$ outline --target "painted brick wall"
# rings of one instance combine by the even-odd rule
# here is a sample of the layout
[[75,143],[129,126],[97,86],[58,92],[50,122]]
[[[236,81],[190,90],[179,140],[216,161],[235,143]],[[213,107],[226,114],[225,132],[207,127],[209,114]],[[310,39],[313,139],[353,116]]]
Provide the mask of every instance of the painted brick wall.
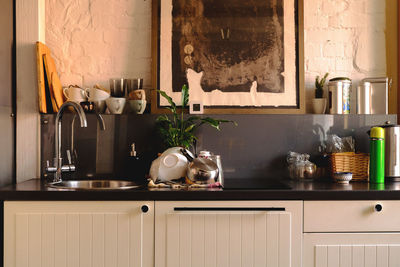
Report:
[[[108,87],[108,79],[114,77],[143,77],[145,87],[151,87],[151,0],[46,0],[46,42],[53,51],[60,76],[63,85],[76,84],[88,87],[98,83]],[[305,70],[305,80],[306,96],[308,100],[313,98],[314,80],[315,76],[329,72],[331,77],[336,76],[348,76],[352,78],[355,85],[363,78],[369,76],[380,76],[386,74],[385,29],[385,1],[381,0],[304,0]],[[307,101],[307,110],[310,110],[310,101]]]
[[[350,77],[353,81],[353,100],[355,99],[356,87],[360,80],[366,77],[386,76],[385,16],[385,1],[381,0],[304,0],[304,27],[305,43],[304,47],[305,63],[305,79],[306,95],[307,99],[313,99],[315,76],[322,75],[326,72],[330,72],[330,77],[345,76]],[[310,110],[310,101],[307,101],[308,110]],[[355,101],[352,101],[352,108],[355,108]]]

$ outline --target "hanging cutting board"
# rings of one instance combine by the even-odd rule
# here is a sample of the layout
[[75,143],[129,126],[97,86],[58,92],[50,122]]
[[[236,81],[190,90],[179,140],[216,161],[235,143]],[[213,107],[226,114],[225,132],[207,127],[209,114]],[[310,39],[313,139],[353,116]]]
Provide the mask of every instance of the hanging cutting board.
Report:
[[40,42],[36,43],[37,66],[37,79],[38,85],[39,107],[39,111],[42,113],[48,113],[49,111],[46,105],[46,85],[45,76],[44,63],[43,59],[44,55],[50,53],[50,52],[47,46]]
[[50,84],[50,92],[52,92],[53,97],[56,103],[57,108],[57,112],[58,110],[64,102],[62,87],[56,68],[55,62],[54,61],[50,54],[46,54],[45,56],[44,54],[44,61],[46,70],[47,78]]
[[50,49],[44,44],[40,42],[37,42],[38,71],[39,102],[40,111],[44,113],[49,112],[49,110],[46,106],[45,102],[46,90],[46,81],[47,79],[50,96],[51,105],[54,112],[57,112],[61,106],[64,102],[62,87],[56,68],[56,66],[53,58],[52,58]]

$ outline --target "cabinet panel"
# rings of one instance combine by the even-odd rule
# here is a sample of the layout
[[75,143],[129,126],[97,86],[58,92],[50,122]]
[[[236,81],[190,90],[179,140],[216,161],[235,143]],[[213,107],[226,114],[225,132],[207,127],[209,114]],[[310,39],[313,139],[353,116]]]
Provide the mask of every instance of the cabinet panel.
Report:
[[[304,232],[390,232],[400,232],[400,201],[304,201]],[[379,206],[380,209],[375,209]]]
[[[302,226],[301,217],[302,207],[301,202],[291,201],[271,202],[267,201],[247,202],[231,202],[225,201],[217,202],[204,201],[200,202],[156,202],[155,251],[155,266],[159,267],[214,266],[222,267],[227,266],[300,266],[301,260],[301,232]],[[286,209],[280,211],[240,210],[224,209],[230,207],[282,207]],[[184,207],[188,209],[174,210]]]
[[349,267],[389,267],[400,266],[400,233],[362,233],[352,234],[328,233],[326,234],[304,234],[304,257],[303,266],[312,267],[330,267],[334,266]]
[[[117,267],[148,266],[153,266],[154,258],[154,202],[5,202],[4,208],[5,220],[4,253],[5,251],[4,266],[14,267],[74,266],[91,266],[102,267],[113,266]],[[149,211],[145,214],[141,210],[142,205],[149,205]]]

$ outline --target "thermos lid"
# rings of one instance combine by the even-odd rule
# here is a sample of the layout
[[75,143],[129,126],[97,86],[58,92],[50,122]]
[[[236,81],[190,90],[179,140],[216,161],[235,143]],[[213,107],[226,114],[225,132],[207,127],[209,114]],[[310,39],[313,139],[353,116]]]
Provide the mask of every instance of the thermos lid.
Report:
[[351,84],[351,79],[346,77],[335,77],[337,78],[333,78],[329,80],[329,84],[345,83],[347,83]]
[[375,138],[384,139],[385,135],[385,132],[383,128],[381,127],[373,127],[372,129],[371,127],[370,138]]

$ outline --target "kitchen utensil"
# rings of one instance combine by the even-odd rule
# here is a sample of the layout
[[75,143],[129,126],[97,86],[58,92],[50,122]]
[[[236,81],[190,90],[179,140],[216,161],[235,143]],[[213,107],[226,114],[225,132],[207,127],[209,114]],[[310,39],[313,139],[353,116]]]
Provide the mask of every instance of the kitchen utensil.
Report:
[[349,78],[337,77],[339,78],[334,78],[330,80],[328,84],[329,94],[329,114],[350,114],[350,101],[351,85],[351,81]]
[[104,100],[98,100],[100,101],[95,101],[93,102],[95,106],[95,111],[100,114],[103,114],[105,112],[106,108],[106,101]]
[[136,78],[132,79],[124,79],[126,84],[127,92],[128,94],[132,91],[140,89],[144,88],[143,87],[143,78]]
[[330,167],[332,178],[335,172],[351,172],[353,175],[353,181],[367,181],[369,174],[369,154],[367,153],[341,152],[343,153],[334,153],[330,154]]
[[392,80],[386,77],[382,77],[380,78],[366,78],[361,81],[360,90],[360,95],[357,95],[357,103],[360,107],[360,114],[388,114],[388,95],[389,89],[391,85]]
[[221,156],[219,155],[212,155],[208,158],[217,164],[218,170],[218,174],[217,183],[218,181],[223,188],[224,185],[224,178],[222,165]]
[[369,179],[370,183],[382,184],[384,183],[385,173],[385,133],[383,127],[372,127],[370,134],[370,177]]
[[126,103],[126,99],[123,97],[109,97],[106,101],[107,106],[111,114],[122,114],[123,111]]
[[385,180],[390,181],[400,181],[400,125],[388,125],[380,126],[383,127],[385,131]]
[[209,159],[201,158],[195,158],[191,157],[185,149],[180,149],[181,153],[188,159],[189,163],[187,171],[187,178],[192,182],[198,184],[212,184],[218,182],[218,167],[216,163]]
[[50,85],[50,90],[53,94],[53,96],[57,106],[57,112],[64,102],[62,86],[57,72],[55,63],[51,55],[52,54],[46,54],[44,56],[46,72],[48,81]]
[[110,92],[112,97],[124,97],[125,95],[125,87],[124,83],[125,79],[121,78],[116,78],[108,80],[110,81]]
[[141,90],[134,90],[129,92],[128,97],[131,100],[146,100],[146,95],[145,90],[139,89]]
[[143,114],[146,108],[146,104],[147,104],[146,100],[129,100],[128,102],[131,109],[133,113],[138,114]]
[[371,114],[371,100],[372,102],[371,95],[371,83],[367,82],[365,82],[361,84],[363,85],[358,86],[357,91],[357,114]]
[[39,111],[42,113],[46,113],[48,112],[46,104],[46,93],[45,80],[44,59],[44,55],[50,53],[50,51],[48,47],[42,43],[37,41],[36,46],[37,65],[38,85],[39,107]]
[[68,101],[72,101],[78,103],[82,102],[87,101],[86,94],[85,96],[85,92],[82,88],[73,86],[69,86],[68,88],[64,88],[63,91],[64,96],[65,96]]
[[110,97],[110,94],[105,91],[95,88],[89,88],[85,89],[85,94],[89,101],[99,101],[104,100]]
[[338,183],[343,184],[349,184],[349,183],[352,179],[352,173],[350,172],[335,172],[333,176],[334,180]]

